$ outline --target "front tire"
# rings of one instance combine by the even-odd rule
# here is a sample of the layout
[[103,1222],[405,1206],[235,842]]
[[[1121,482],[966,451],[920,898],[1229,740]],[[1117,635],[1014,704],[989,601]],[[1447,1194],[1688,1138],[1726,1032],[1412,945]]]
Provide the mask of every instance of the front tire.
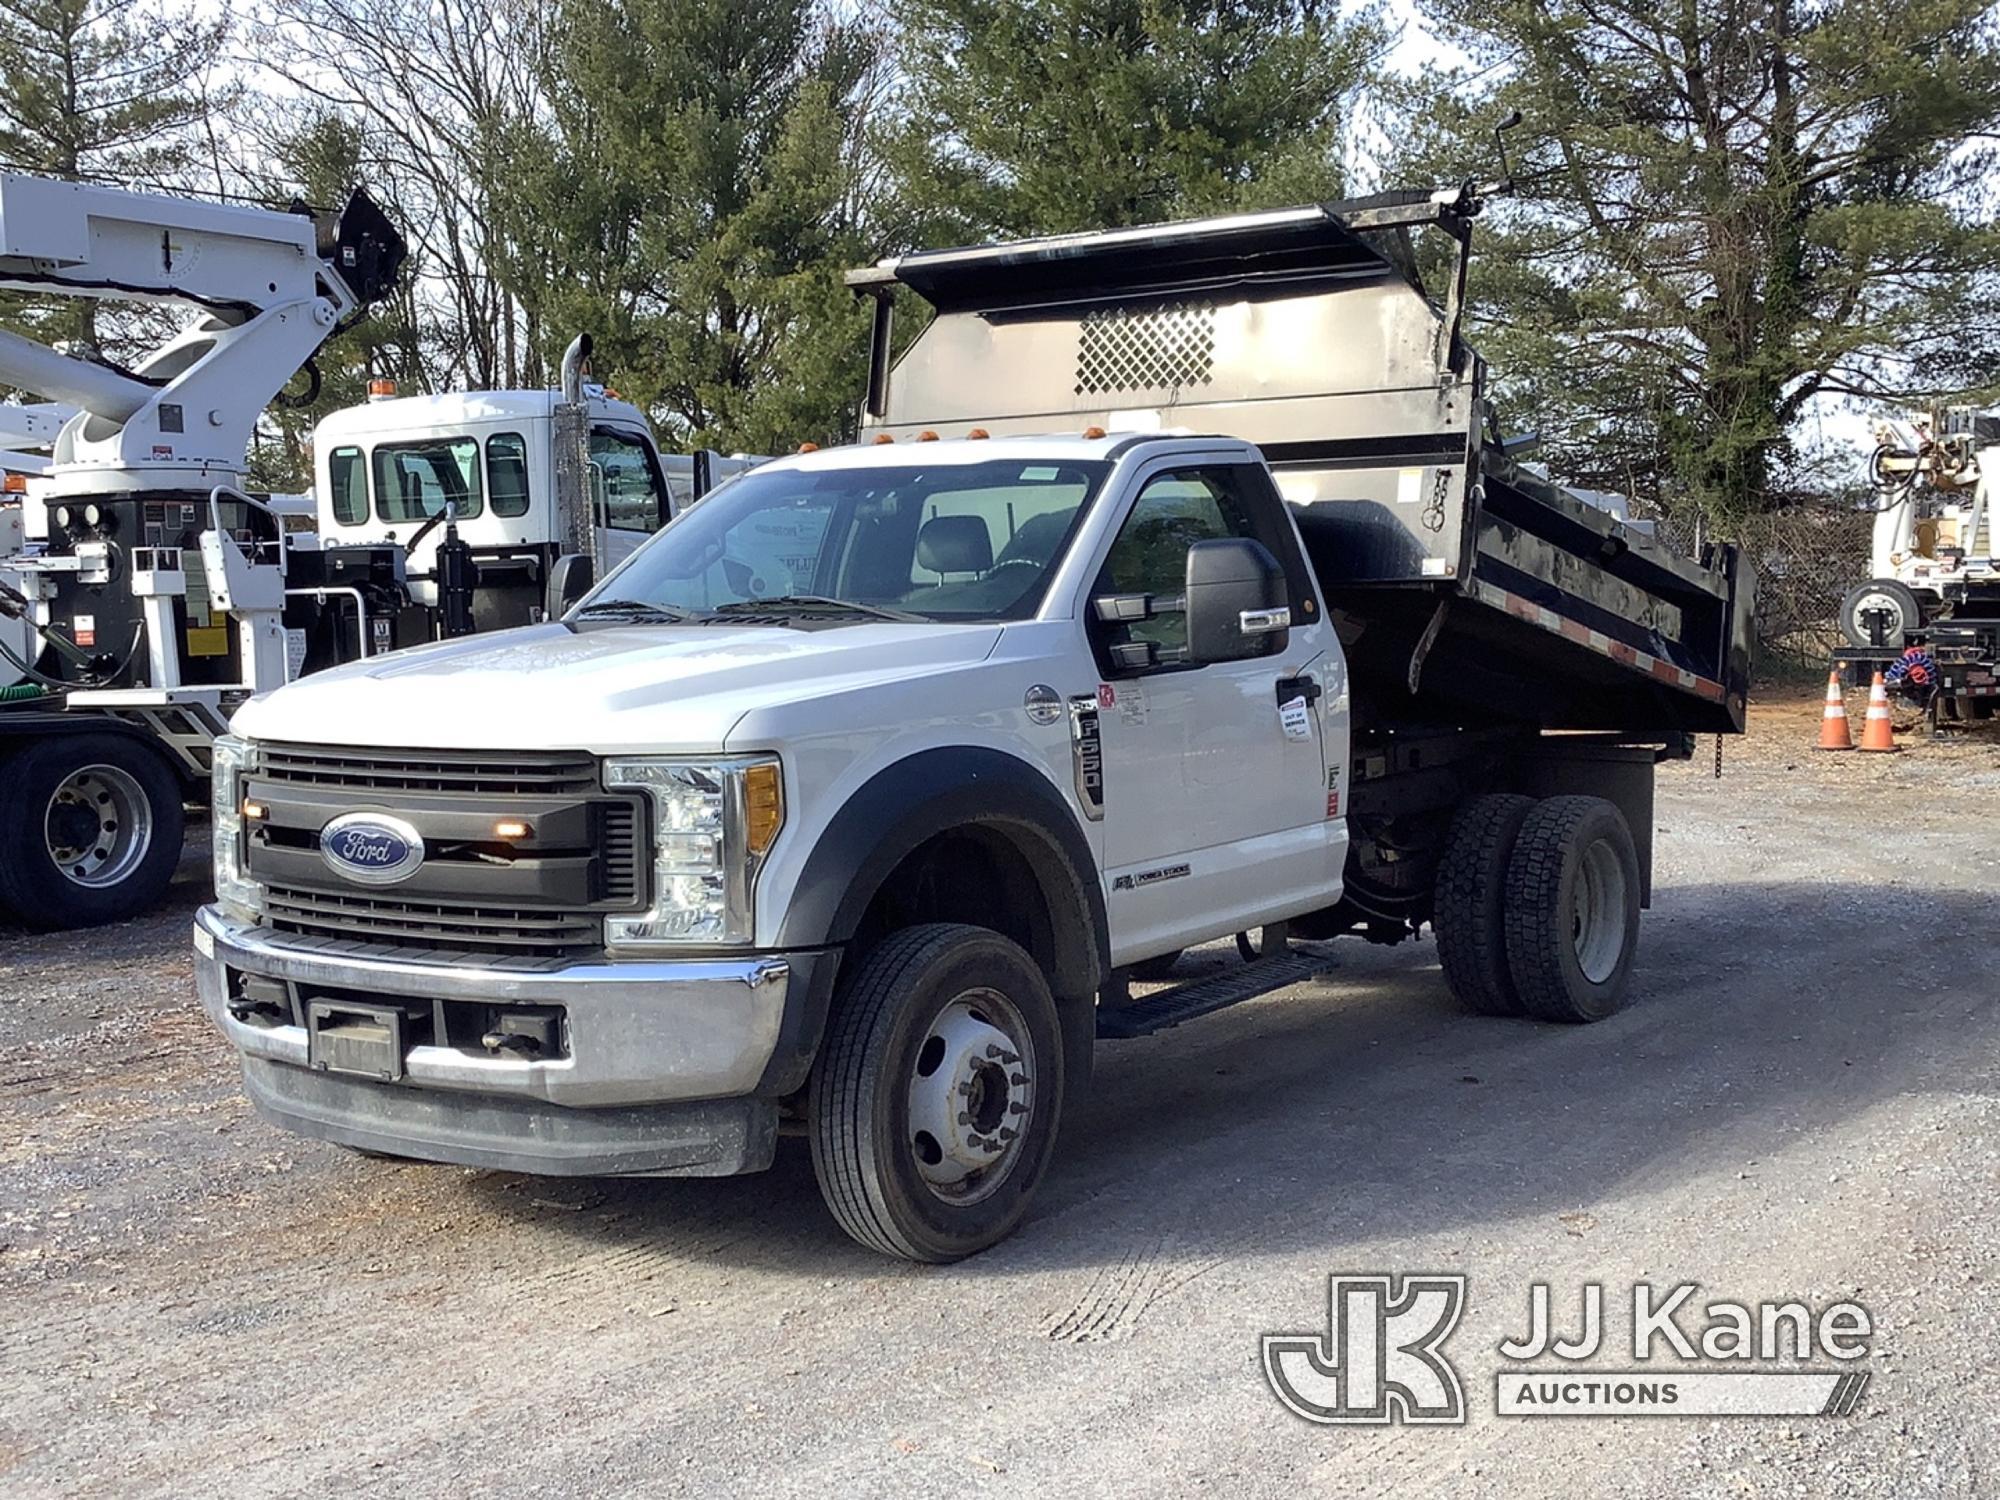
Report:
[[893,933],[871,952],[839,994],[809,1087],[809,1135],[815,1176],[834,1219],[855,1240],[886,1255],[932,1264],[958,1260],[1000,1241],[1018,1225],[1051,1157],[1066,1082],[1060,1018],[1044,977],[1022,948],[991,930],[960,924],[925,924]]
[[1640,877],[1635,848],[1623,815],[1607,800],[1584,796],[1559,796],[1539,802],[1523,821],[1509,860],[1505,934],[1509,972],[1526,1013],[1541,1019],[1573,1023],[1596,1021],[1615,1013],[1623,1003],[1636,950],[1639,917]]
[[161,899],[179,861],[183,838],[182,787],[166,761],[142,742],[121,734],[84,733],[31,740],[7,762],[4,802],[0,802],[0,907],[11,909],[27,926],[48,929],[88,927],[135,916]]

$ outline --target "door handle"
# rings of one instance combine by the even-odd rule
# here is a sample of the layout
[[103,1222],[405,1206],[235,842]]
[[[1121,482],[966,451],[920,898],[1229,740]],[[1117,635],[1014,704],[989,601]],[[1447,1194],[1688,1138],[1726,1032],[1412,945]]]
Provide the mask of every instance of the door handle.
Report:
[[1276,685],[1276,700],[1280,706],[1302,696],[1310,706],[1322,695],[1322,690],[1316,679],[1309,674],[1278,679]]

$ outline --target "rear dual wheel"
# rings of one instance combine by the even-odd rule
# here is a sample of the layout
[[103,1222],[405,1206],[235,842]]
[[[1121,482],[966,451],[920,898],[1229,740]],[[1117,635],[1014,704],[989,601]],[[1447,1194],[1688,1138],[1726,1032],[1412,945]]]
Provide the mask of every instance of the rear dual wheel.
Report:
[[1441,963],[1453,991],[1469,1008],[1487,1015],[1519,1015],[1573,1023],[1603,1019],[1622,1006],[1636,952],[1640,893],[1639,866],[1629,828],[1613,803],[1589,796],[1561,796],[1538,801],[1504,793],[1473,798],[1455,817],[1440,864],[1434,911]]

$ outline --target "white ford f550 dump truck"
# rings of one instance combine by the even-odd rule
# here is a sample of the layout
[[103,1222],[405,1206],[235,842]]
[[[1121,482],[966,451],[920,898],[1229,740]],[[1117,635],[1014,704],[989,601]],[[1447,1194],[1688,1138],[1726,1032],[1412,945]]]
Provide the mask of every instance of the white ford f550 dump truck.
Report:
[[[907,258],[855,275],[880,308],[862,444],[778,460],[734,481],[650,540],[561,621],[410,650],[318,674],[243,706],[216,757],[216,899],[195,926],[202,999],[238,1050],[256,1108],[280,1125],[370,1152],[549,1174],[726,1174],[766,1168],[783,1130],[805,1133],[828,1206],[849,1234],[889,1254],[941,1262],[987,1247],[1021,1220],[1099,1040],[1152,1032],[1289,983],[1328,961],[1312,943],[1349,932],[1392,942],[1434,925],[1447,981],[1474,1010],[1584,1022],[1621,1004],[1649,891],[1652,767],[1701,732],[1741,728],[1750,592],[1733,551],[1686,561],[1522,470],[1485,430],[1482,366],[1458,336],[1455,291],[1434,303],[1408,270],[1407,232],[1442,227],[1464,251],[1475,206],[1465,195],[1405,197]],[[1185,947],[1262,929],[1243,966],[1136,996]],[[914,294],[936,313],[891,376],[890,308]]]

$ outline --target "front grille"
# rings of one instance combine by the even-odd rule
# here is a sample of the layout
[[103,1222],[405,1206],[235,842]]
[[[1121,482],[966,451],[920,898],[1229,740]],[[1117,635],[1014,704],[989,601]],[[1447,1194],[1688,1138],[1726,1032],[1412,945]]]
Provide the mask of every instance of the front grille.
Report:
[[430,751],[390,751],[267,743],[261,745],[258,778],[281,786],[373,793],[485,794],[507,796],[586,794],[597,790],[597,768],[591,756],[570,753]]
[[638,904],[640,895],[642,851],[637,808],[633,803],[605,803],[600,812],[599,849],[603,867],[604,900],[615,905]]
[[466,902],[422,901],[273,885],[267,888],[265,919],[274,930],[305,935],[363,940],[405,947],[541,957],[566,957],[593,950],[601,940],[598,919],[581,913],[483,905]]
[[[265,921],[274,930],[325,943],[361,943],[437,962],[457,957],[528,962],[564,960],[601,950],[604,913],[640,909],[647,898],[650,849],[642,800],[603,791],[594,758],[574,752],[469,752],[266,743],[258,745],[258,768],[247,776],[245,794],[268,803],[265,819],[250,834],[246,852],[249,874],[268,890]],[[425,860],[395,887],[363,887],[326,867],[320,856],[320,832],[335,816],[366,808],[392,812],[424,836]],[[524,818],[534,833],[519,847],[491,838],[487,830],[504,818]]]

